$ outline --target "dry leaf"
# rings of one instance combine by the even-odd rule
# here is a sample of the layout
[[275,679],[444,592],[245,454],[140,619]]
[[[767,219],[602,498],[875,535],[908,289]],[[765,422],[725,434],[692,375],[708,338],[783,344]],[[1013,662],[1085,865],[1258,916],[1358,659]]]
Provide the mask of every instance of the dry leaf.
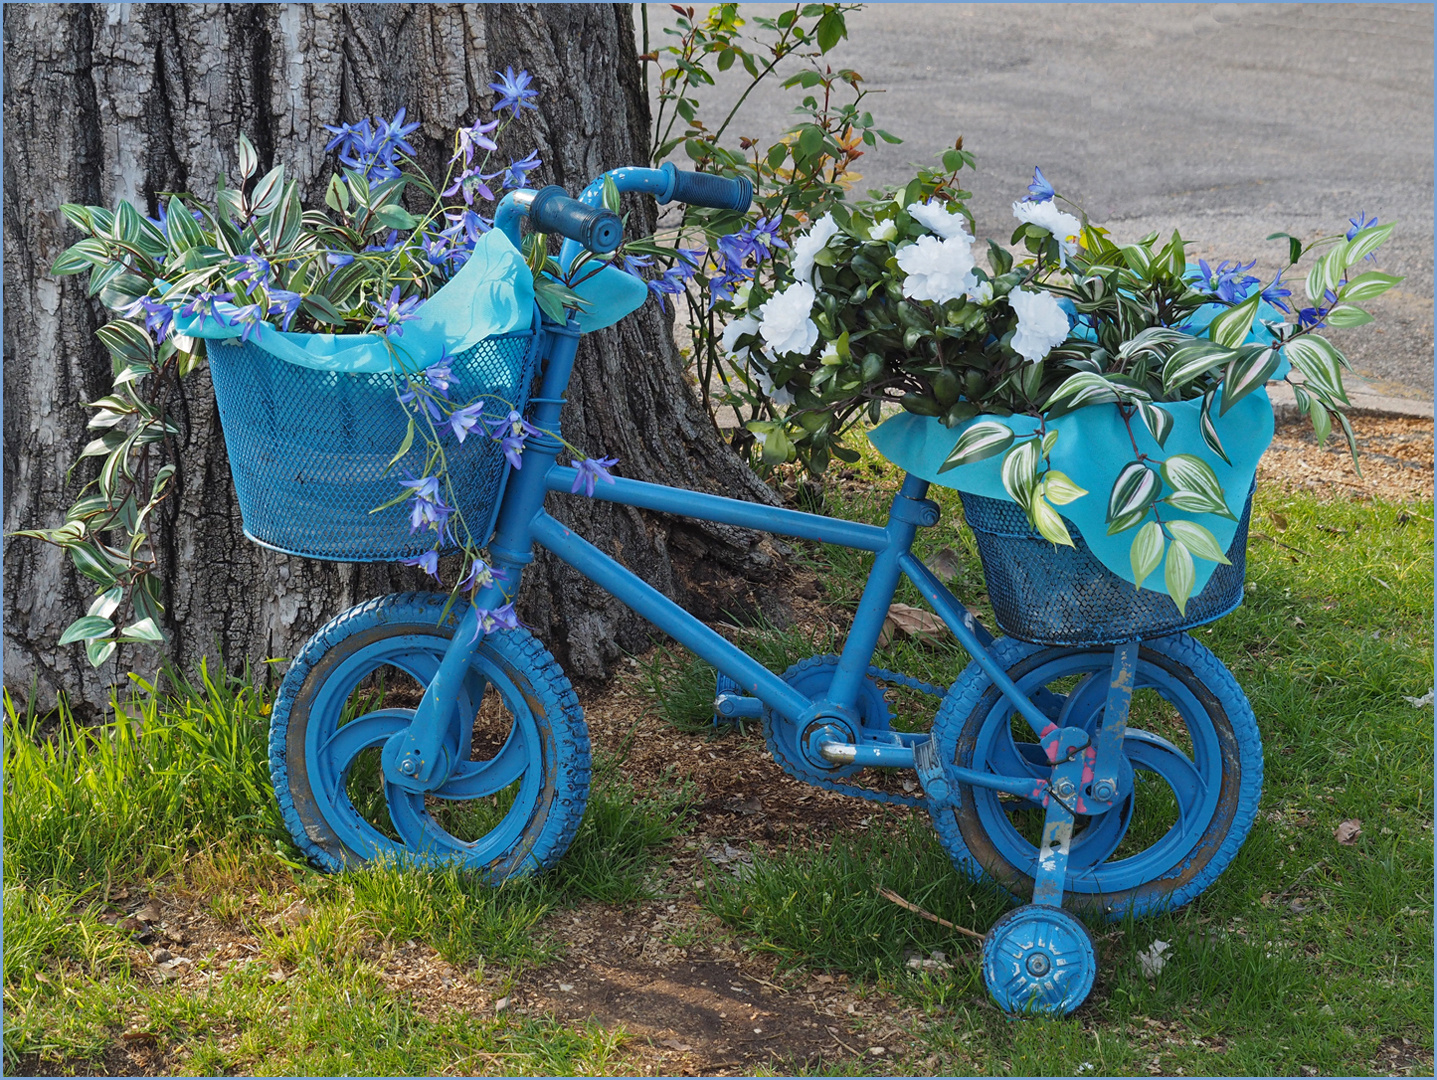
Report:
[[885,624],[885,632],[890,622],[899,634],[922,641],[936,642],[944,639],[948,633],[947,627],[939,617],[931,612],[896,602],[890,607]]
[[931,556],[924,563],[932,573],[941,580],[946,582],[957,576],[962,564],[962,559],[952,547],[945,547]]
[[1286,517],[1279,512],[1273,511],[1268,514],[1278,531],[1284,531],[1289,527],[1289,523]]
[[661,1040],[661,1045],[665,1046],[677,1052],[691,1052],[693,1047],[676,1039],[670,1038]]
[[1361,833],[1361,819],[1348,819],[1339,824],[1334,834],[1338,843],[1345,846],[1354,846]]
[[134,913],[134,918],[144,922],[154,923],[160,921],[161,917],[161,913],[157,905],[152,901],[145,904],[140,910]]

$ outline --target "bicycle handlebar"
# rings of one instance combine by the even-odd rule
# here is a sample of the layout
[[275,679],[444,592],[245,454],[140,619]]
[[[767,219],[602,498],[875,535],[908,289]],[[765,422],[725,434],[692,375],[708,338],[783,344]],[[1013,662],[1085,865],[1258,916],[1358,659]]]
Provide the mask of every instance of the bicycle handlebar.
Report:
[[592,207],[569,197],[561,186],[549,185],[534,194],[528,213],[532,226],[540,232],[560,234],[597,254],[606,254],[616,249],[622,241],[622,223],[619,217],[611,211],[600,207]]
[[752,186],[745,177],[727,178],[705,173],[690,172],[679,170],[671,163],[665,163],[661,170],[668,180],[668,188],[660,198],[660,202],[679,201],[692,205],[745,213],[749,208],[752,197]]

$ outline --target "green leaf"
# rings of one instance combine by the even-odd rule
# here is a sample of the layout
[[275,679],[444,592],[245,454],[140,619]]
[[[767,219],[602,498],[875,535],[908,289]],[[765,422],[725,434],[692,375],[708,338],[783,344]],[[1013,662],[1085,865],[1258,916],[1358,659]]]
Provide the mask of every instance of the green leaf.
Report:
[[285,193],[268,218],[267,231],[275,252],[288,250],[299,235],[303,221],[303,207],[300,201],[296,183],[290,182],[285,185]]
[[788,155],[789,149],[787,145],[782,143],[778,143],[771,146],[767,154],[767,163],[770,169],[776,170],[781,167]]
[[1372,253],[1389,238],[1395,226],[1394,222],[1384,225],[1374,226],[1359,232],[1345,245],[1344,257],[1346,266],[1356,265]]
[[155,358],[154,346],[148,334],[136,324],[125,320],[115,320],[101,327],[95,334],[115,359],[124,363],[137,363],[153,365]]
[[620,193],[614,180],[610,173],[605,173],[603,180],[603,204],[605,208],[616,214],[620,214]]
[[844,18],[841,12],[837,10],[829,10],[819,21],[816,28],[817,42],[821,53],[827,53],[842,39],[848,35]]
[[133,205],[126,201],[121,201],[116,212],[116,227],[117,239],[132,245],[137,245],[140,238],[143,233],[144,222],[142,217]]
[[1322,404],[1314,403],[1309,407],[1309,417],[1313,428],[1314,434],[1319,446],[1324,446],[1331,432],[1331,414]]
[[307,295],[302,298],[301,305],[312,315],[321,321],[334,325],[342,327],[346,321],[344,314],[328,299],[323,295],[316,293]]
[[349,190],[337,173],[331,177],[326,189],[325,203],[332,209],[339,213],[347,212],[349,205]]
[[1164,501],[1177,508],[1196,513],[1213,513],[1235,520],[1224,499],[1220,482],[1210,466],[1200,458],[1186,454],[1175,454],[1164,461],[1161,471],[1164,478],[1174,490]]
[[1159,524],[1155,522],[1148,522],[1138,532],[1134,538],[1130,547],[1130,560],[1136,585],[1140,588],[1146,579],[1162,562],[1166,544],[1166,539]]
[[192,215],[189,209],[178,196],[171,196],[168,203],[166,216],[169,248],[176,252],[186,252],[201,246],[205,239],[203,231]]
[[74,621],[61,635],[58,644],[63,646],[79,641],[107,636],[115,630],[114,625],[109,619],[94,615],[86,615]]
[[419,223],[419,219],[415,217],[402,207],[395,204],[388,204],[374,210],[373,214],[375,219],[385,227],[401,230],[411,230]]
[[940,468],[940,473],[956,467],[989,458],[1007,450],[1014,440],[1014,434],[1008,426],[996,421],[984,421],[972,425],[964,431]]
[[1172,597],[1181,614],[1185,615],[1185,608],[1195,583],[1195,569],[1191,554],[1185,544],[1174,538],[1168,547],[1165,569],[1165,581],[1169,595]]
[[1242,343],[1248,336],[1261,299],[1260,293],[1256,293],[1239,304],[1222,312],[1213,319],[1209,327],[1209,336],[1211,340],[1227,348],[1234,348]]
[[[1160,494],[1162,485],[1158,474],[1142,462],[1135,461],[1127,464],[1119,473],[1110,492],[1106,518],[1110,526],[1109,535],[1123,531],[1142,518]],[[1123,520],[1128,523],[1117,527]]]
[[121,634],[123,639],[143,642],[162,643],[165,639],[164,635],[152,618],[146,617],[123,628]]
[[1199,523],[1181,519],[1167,521],[1167,529],[1174,539],[1181,541],[1190,552],[1198,557],[1226,565],[1230,562],[1221,548],[1212,532]]
[[1088,493],[1086,489],[1080,487],[1061,471],[1051,469],[1043,476],[1043,496],[1055,505],[1065,505]]
[[406,434],[402,440],[398,450],[386,465],[386,473],[391,468],[408,453],[412,446],[415,433],[415,424],[413,418],[409,418]]
[[244,180],[250,178],[257,171],[258,163],[258,155],[252,144],[245,134],[241,132],[238,138],[238,158],[240,175]]
[[1369,271],[1351,279],[1338,293],[1339,300],[1355,303],[1365,302],[1382,294],[1403,281],[1402,277],[1375,271]]
[[55,276],[66,276],[87,271],[109,260],[108,248],[103,241],[86,237],[70,247],[57,258],[50,268],[50,273]]
[[1338,305],[1330,310],[1325,319],[1328,326],[1335,328],[1348,328],[1363,325],[1373,321],[1373,316],[1361,308],[1346,303]]
[[1066,402],[1064,412],[1074,410],[1084,405],[1110,402],[1118,400],[1118,396],[1113,385],[1105,376],[1090,372],[1078,372],[1065,380],[1052,394],[1044,406],[1045,410],[1052,410],[1055,405]]
[[1037,497],[1032,502],[1030,510],[1035,528],[1046,539],[1055,544],[1073,547],[1072,539],[1059,514],[1041,497]]
[[1270,379],[1280,363],[1280,355],[1277,349],[1272,347],[1259,350],[1246,350],[1229,364],[1223,380],[1219,416],[1223,415],[1237,402],[1262,386]]

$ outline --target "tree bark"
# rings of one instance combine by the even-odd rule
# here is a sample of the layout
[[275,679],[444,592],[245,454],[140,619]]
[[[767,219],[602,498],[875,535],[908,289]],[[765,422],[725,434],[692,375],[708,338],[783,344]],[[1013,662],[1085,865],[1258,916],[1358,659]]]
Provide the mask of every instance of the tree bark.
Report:
[[[126,198],[155,213],[154,191],[188,191],[211,197],[220,172],[232,169],[238,133],[248,133],[265,169],[282,160],[309,207],[319,205],[330,170],[323,125],[406,109],[422,126],[414,142],[426,167],[437,169],[455,131],[492,101],[491,71],[511,65],[534,75],[541,107],[510,129],[511,150],[539,149],[545,168],[530,179],[575,190],[608,168],[641,162],[650,132],[628,5],[7,5],[4,12],[5,86],[4,530],[57,525],[77,490],[64,471],[86,436],[83,403],[109,391],[109,360],[94,336],[106,313],[85,295],[83,278],[50,278],[49,264],[76,237],[57,209],[64,202],[109,205]],[[208,375],[200,371],[176,403],[184,432],[179,486],[167,505],[160,555],[171,657],[183,667],[219,653],[230,667],[294,654],[308,635],[344,608],[376,594],[424,586],[416,571],[383,564],[336,564],[286,557],[244,539]],[[619,326],[585,338],[564,417],[566,437],[588,451],[619,456],[624,475],[769,501],[773,496],[720,439],[684,381],[668,318],[651,304]],[[662,590],[707,617],[760,605],[761,583],[778,569],[772,544],[742,530],[681,524],[613,505],[560,496],[550,510]],[[84,611],[93,592],[57,548],[9,537],[4,548],[4,684],[50,707],[60,692],[96,707],[125,670],[154,666],[155,657],[124,648],[100,671],[90,670],[80,647],[55,644],[66,625]],[[623,650],[641,647],[650,631],[645,623],[556,561],[542,556],[529,571],[519,609],[578,678],[602,678]],[[647,198],[631,206],[631,231],[653,227],[654,205]]]

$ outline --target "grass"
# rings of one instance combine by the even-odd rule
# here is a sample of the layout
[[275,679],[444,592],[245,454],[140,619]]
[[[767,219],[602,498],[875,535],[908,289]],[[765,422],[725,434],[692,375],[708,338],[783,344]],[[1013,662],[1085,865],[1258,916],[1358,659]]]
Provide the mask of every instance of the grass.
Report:
[[[1006,1022],[985,997],[973,941],[882,899],[882,887],[953,923],[982,932],[1006,909],[1002,895],[958,876],[925,818],[860,807],[867,828],[797,835],[753,852],[751,872],[704,871],[699,900],[715,922],[677,927],[667,943],[680,948],[725,931],[741,948],[768,954],[800,979],[819,971],[847,978],[855,992],[917,1008],[918,1057],[904,1063],[825,1059],[821,1072],[1149,1073],[1373,1073],[1392,1067],[1384,1050],[1409,1039],[1408,1054],[1431,1054],[1433,749],[1430,713],[1407,704],[1434,684],[1431,503],[1403,523],[1398,507],[1380,502],[1331,502],[1259,489],[1244,606],[1194,635],[1231,669],[1253,704],[1264,737],[1265,794],[1253,832],[1227,873],[1186,909],[1156,919],[1091,927],[1100,953],[1100,977],[1087,1005],[1070,1020]],[[272,806],[267,761],[268,700],[250,682],[204,666],[192,678],[133,683],[112,701],[108,723],[88,728],[63,710],[43,718],[5,698],[4,1051],[7,1068],[134,1069],[199,1073],[620,1073],[634,1070],[633,1045],[621,1029],[455,1007],[407,988],[395,975],[423,954],[490,1000],[565,954],[555,917],[582,904],[620,908],[685,889],[658,854],[704,824],[690,814],[697,796],[676,777],[628,779],[623,753],[596,761],[591,805],[569,854],[552,873],[487,890],[466,873],[379,865],[331,876],[312,871],[292,846]],[[224,962],[206,959],[208,982],[158,982],[133,933],[114,921],[149,896],[205,914],[254,944],[252,951]],[[677,730],[756,739],[713,731],[713,669],[669,645],[642,660],[659,715]],[[950,548],[954,591],[987,616],[982,573],[954,493],[935,490],[948,526],[922,532],[915,550],[927,560]],[[839,609],[855,607],[871,556],[813,545],[798,552]],[[874,662],[946,686],[968,662],[959,648],[895,639]],[[842,643],[761,624],[741,630],[739,642],[774,671]],[[894,487],[887,468],[867,454],[857,474],[877,487],[828,487],[829,513],[880,522]],[[932,719],[935,699],[899,691],[900,724],[919,730]],[[1136,956],[1158,939],[1170,944],[1162,973],[1144,978]],[[912,971],[906,959],[943,951],[952,970]],[[1355,845],[1335,842],[1338,823],[1361,819]],[[921,605],[907,584],[898,602]]]

